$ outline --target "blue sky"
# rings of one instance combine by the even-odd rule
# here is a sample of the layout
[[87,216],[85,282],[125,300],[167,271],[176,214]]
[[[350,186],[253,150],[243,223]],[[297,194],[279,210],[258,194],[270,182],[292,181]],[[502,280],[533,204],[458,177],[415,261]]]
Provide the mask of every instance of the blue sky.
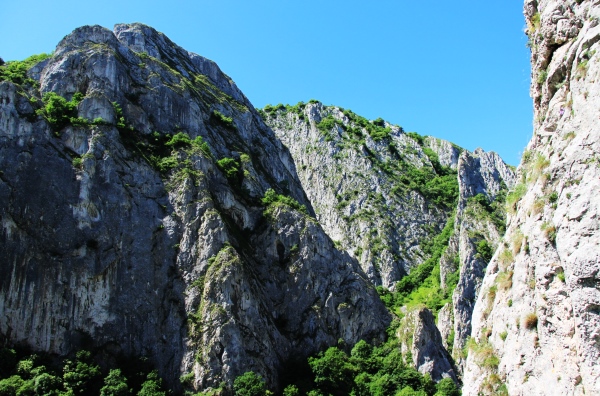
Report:
[[521,154],[532,133],[532,105],[528,94],[530,76],[521,0],[475,0],[433,1],[377,0],[373,1],[311,0],[298,1],[278,0],[207,0],[162,2],[130,0],[96,2],[56,0],[20,0],[3,3],[0,30],[0,56],[5,60],[23,59],[32,54],[52,51],[60,39],[80,25],[97,24],[110,28],[117,22],[143,22],[164,33],[181,46],[215,61],[237,84],[256,107],[279,103],[294,103],[313,99],[347,108],[370,119],[381,117],[410,131],[446,139],[470,150],[480,147],[498,152],[509,164],[517,165]]

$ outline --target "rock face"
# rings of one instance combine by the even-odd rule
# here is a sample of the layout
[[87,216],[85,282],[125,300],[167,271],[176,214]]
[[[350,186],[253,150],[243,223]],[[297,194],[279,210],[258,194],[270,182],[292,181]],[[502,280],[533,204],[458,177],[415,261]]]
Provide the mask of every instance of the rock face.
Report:
[[[426,258],[419,245],[425,239],[439,233],[444,226],[453,208],[435,203],[428,197],[410,186],[410,180],[420,171],[429,171],[433,175],[441,175],[441,167],[456,169],[460,148],[439,139],[405,134],[400,127],[388,124],[382,120],[369,121],[349,111],[315,102],[304,105],[271,107],[265,108],[265,119],[292,154],[303,186],[317,214],[317,218],[329,235],[344,249],[357,258],[372,282],[389,288]],[[447,175],[452,180],[456,175]]]
[[458,162],[459,197],[454,224],[454,233],[440,262],[441,283],[446,286],[458,272],[458,281],[452,296],[452,302],[442,309],[441,320],[438,326],[445,342],[445,346],[449,349],[461,374],[464,364],[462,350],[471,332],[471,322],[474,305],[480,290],[486,267],[504,232],[504,223],[505,219],[504,204],[507,189],[515,185],[515,172],[506,165],[496,153],[477,150],[473,153],[463,152]]
[[[79,28],[60,42],[52,58],[34,67],[29,74],[40,83],[22,87],[6,81],[0,83],[0,257],[0,313],[0,334],[4,340],[63,355],[80,348],[101,348],[110,354],[145,356],[157,366],[161,374],[175,387],[181,374],[194,373],[193,389],[215,388],[250,369],[263,375],[273,387],[278,386],[278,368],[292,358],[302,358],[342,339],[349,343],[382,338],[390,317],[356,260],[338,249],[313,217],[314,213],[295,171],[292,157],[230,79],[213,62],[186,51],[146,25],[117,25],[113,31],[97,26]],[[42,95],[51,92],[73,101],[83,94],[74,115],[53,122]],[[273,201],[266,208],[261,199],[269,187],[298,201],[298,206]],[[44,117],[35,114],[40,107]]]
[[440,333],[435,324],[435,319],[431,311],[425,308],[413,310],[404,317],[397,335],[401,341],[401,345],[403,356],[413,358],[407,364],[414,365],[423,374],[428,373],[435,382],[439,381],[444,378],[448,377],[457,382],[458,380],[453,368],[452,359],[444,347]]
[[[457,381],[452,359],[461,374],[464,363],[461,352],[471,331],[471,317],[487,264],[504,231],[504,200],[507,190],[515,184],[515,172],[496,154],[478,149],[471,153],[443,140],[403,132],[401,128],[377,120],[368,122],[350,111],[314,102],[305,105],[265,107],[265,119],[289,149],[297,165],[301,182],[325,230],[361,262],[363,268],[375,284],[391,287],[405,274],[426,259],[420,249],[422,243],[439,233],[455,209],[453,236],[440,262],[441,287],[450,290],[455,287],[451,301],[439,312],[438,336],[434,337],[432,326],[414,325],[415,317],[403,322],[400,331],[421,339],[441,340],[436,346],[428,345],[424,351],[418,342],[405,350],[414,350],[412,357],[417,368],[438,380],[447,375]],[[413,169],[428,169],[439,175],[445,171],[456,187],[458,203],[451,206],[437,205],[430,195],[402,182],[401,176],[419,174]],[[388,128],[388,135],[382,138],[373,129],[378,123]],[[390,163],[401,164],[393,169]]]
[[600,258],[599,206],[600,176],[600,131],[597,126],[600,109],[600,66],[597,51],[600,47],[600,6],[595,2],[586,0],[573,2],[528,0],[524,3],[532,54],[532,79],[531,94],[534,100],[534,135],[528,146],[519,169],[520,182],[508,198],[510,213],[504,240],[488,267],[473,316],[473,338],[466,367],[464,395],[505,391],[511,394],[533,394],[579,395],[600,393]]

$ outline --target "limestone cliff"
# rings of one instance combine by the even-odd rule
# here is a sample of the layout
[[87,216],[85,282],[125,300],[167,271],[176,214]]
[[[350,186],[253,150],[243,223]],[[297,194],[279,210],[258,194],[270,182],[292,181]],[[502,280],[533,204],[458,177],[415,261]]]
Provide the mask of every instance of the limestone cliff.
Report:
[[[216,388],[250,369],[263,375],[272,387],[278,384],[278,371],[290,358],[303,358],[343,338],[348,344],[382,338],[390,317],[355,259],[338,249],[318,224],[295,171],[291,156],[236,86],[213,62],[180,48],[163,35],[144,25],[117,25],[113,31],[97,26],[79,28],[62,40],[51,58],[30,69],[27,83],[0,82],[0,263],[0,335],[7,341],[63,355],[80,348],[100,348],[109,354],[146,356],[175,387],[181,374],[193,373],[192,389]],[[261,200],[271,188],[271,200]]]
[[452,297],[452,302],[443,307],[439,314],[438,326],[444,341],[459,369],[462,374],[464,363],[462,353],[465,343],[471,332],[471,322],[474,305],[480,290],[486,267],[504,232],[505,222],[504,202],[507,190],[515,185],[515,172],[506,165],[496,153],[476,149],[474,153],[464,152],[458,160],[459,197],[454,222],[454,233],[440,262],[441,283],[445,287],[448,283],[457,282]]
[[518,169],[520,182],[508,196],[509,214],[506,237],[488,267],[473,317],[473,340],[470,345],[465,377],[464,395],[484,393],[579,395],[600,393],[600,258],[599,206],[600,176],[600,132],[598,128],[600,88],[600,66],[597,51],[600,47],[600,5],[595,1],[527,0],[524,12],[527,20],[532,69],[531,93],[534,103],[534,133]]
[[[453,365],[444,348],[450,351],[460,373],[463,366],[462,349],[471,331],[471,316],[487,264],[504,231],[504,200],[507,189],[515,184],[515,171],[503,162],[497,154],[478,149],[471,153],[443,140],[404,132],[401,128],[380,120],[368,121],[350,111],[312,101],[307,104],[267,106],[263,114],[267,122],[290,150],[298,169],[300,180],[325,230],[346,249],[357,258],[373,282],[393,289],[396,282],[429,257],[420,248],[435,237],[454,214],[453,231],[447,248],[440,261],[440,283],[452,300],[439,313],[437,330],[432,321],[418,319],[426,315],[421,309],[408,313],[399,332],[431,343],[412,343],[404,349],[410,352],[414,364],[420,371],[430,373],[435,380],[447,375],[457,380]],[[455,188],[455,194],[445,201],[438,199],[444,195],[431,180],[447,180],[446,192]],[[420,178],[426,171],[435,177]]]
[[[331,106],[324,106],[319,102],[289,106],[267,107],[264,112],[266,121],[289,149],[295,161],[300,179],[320,222],[326,231],[340,246],[357,258],[373,283],[390,287],[426,258],[420,248],[421,241],[440,232],[452,211],[457,187],[455,170],[461,149],[447,142],[432,138],[406,134],[400,127],[389,124],[382,120],[368,121],[350,111]],[[445,181],[447,190],[425,191],[427,182],[434,184],[433,179]]]

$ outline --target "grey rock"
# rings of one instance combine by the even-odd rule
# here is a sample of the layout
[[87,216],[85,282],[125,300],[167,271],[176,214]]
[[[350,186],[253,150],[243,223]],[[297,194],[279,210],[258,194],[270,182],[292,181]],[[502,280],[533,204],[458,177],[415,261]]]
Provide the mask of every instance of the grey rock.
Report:
[[438,329],[435,324],[435,320],[433,314],[427,308],[420,308],[409,312],[403,319],[397,335],[401,342],[401,348],[402,352],[405,357],[411,357],[412,361],[406,363],[413,364],[421,374],[429,374],[433,380],[437,382],[444,378],[450,377],[458,384],[458,380],[453,367],[452,359],[444,347],[442,338]]
[[[464,395],[489,393],[491,378],[500,379],[510,394],[532,394],[580,395],[600,393],[600,345],[598,341],[600,332],[600,288],[599,284],[600,258],[597,253],[600,240],[597,193],[599,189],[600,171],[598,156],[600,137],[597,125],[599,114],[599,95],[597,79],[599,65],[596,52],[599,48],[600,32],[597,21],[600,14],[600,6],[595,1],[562,2],[550,0],[537,2],[527,1],[525,6],[532,46],[532,77],[531,94],[534,100],[534,134],[518,169],[521,183],[521,192],[508,219],[507,230],[504,240],[487,269],[473,315],[473,339],[497,358],[498,364],[492,367],[483,366],[476,347],[469,355],[464,376]],[[506,283],[507,274],[511,274],[511,283]]]
[[[387,174],[377,165],[389,162],[403,162],[418,167],[432,167],[429,157],[424,153],[424,148],[431,148],[440,158],[440,164],[456,168],[459,149],[448,142],[433,138],[425,138],[423,147],[398,127],[386,123],[390,131],[390,145],[384,141],[373,139],[364,127],[358,125],[339,108],[324,106],[319,102],[307,104],[297,112],[280,109],[267,114],[266,121],[285,145],[290,149],[302,184],[316,213],[317,218],[331,238],[358,260],[372,283],[390,288],[413,268],[426,259],[420,247],[422,241],[441,231],[451,211],[428,202],[420,193],[404,188],[398,180],[399,173]],[[324,132],[319,130],[318,123],[326,117],[332,117],[338,124],[330,131]],[[357,136],[350,133],[353,128],[364,142],[360,143]]]
[[[144,25],[117,25],[114,32],[98,26],[80,27],[61,41],[51,59],[33,68],[29,75],[39,76],[40,90],[33,89],[27,94],[38,98],[50,90],[70,100],[77,91],[85,95],[76,115],[87,119],[102,118],[104,123],[53,130],[12,83],[0,82],[0,255],[5,259],[0,262],[0,333],[6,341],[27,345],[36,350],[66,355],[82,347],[98,347],[114,355],[147,357],[176,390],[180,374],[194,373],[193,389],[218,388],[223,381],[230,386],[236,376],[251,369],[263,375],[274,389],[278,386],[278,368],[292,359],[302,359],[342,339],[350,345],[362,339],[380,340],[391,318],[355,259],[337,249],[318,223],[294,169],[292,157],[233,83],[213,62],[179,48],[160,33]],[[307,206],[306,214],[276,205],[266,216],[260,199],[269,187]],[[209,144],[210,153],[191,147],[182,149],[164,146],[164,135],[184,132]],[[228,178],[215,161],[226,157],[238,160],[238,175]],[[157,171],[155,157],[174,157],[180,165],[170,170]],[[233,120],[223,122],[218,113]],[[121,119],[114,102],[123,110]]]

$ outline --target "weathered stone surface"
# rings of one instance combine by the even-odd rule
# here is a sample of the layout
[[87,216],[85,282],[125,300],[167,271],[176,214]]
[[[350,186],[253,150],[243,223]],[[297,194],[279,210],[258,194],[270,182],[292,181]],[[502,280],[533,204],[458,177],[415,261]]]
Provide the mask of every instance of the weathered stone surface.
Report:
[[[452,209],[434,205],[417,192],[408,190],[399,182],[400,172],[385,173],[382,168],[387,162],[404,162],[412,166],[433,168],[431,161],[424,151],[428,147],[439,156],[441,164],[455,169],[460,149],[448,142],[427,136],[421,143],[403,132],[401,128],[388,124],[384,125],[390,129],[389,139],[375,139],[361,126],[340,108],[324,106],[319,102],[303,105],[296,111],[290,111],[280,108],[268,114],[266,119],[277,135],[289,149],[294,159],[301,182],[317,214],[317,218],[329,235],[360,262],[362,267],[374,284],[390,288],[407,273],[425,259],[419,245],[424,240],[441,231]],[[317,125],[328,116],[338,123],[328,131],[321,131]]]
[[[33,68],[30,76],[39,78],[40,90],[33,88],[27,94],[36,97],[51,91],[69,99],[78,91],[85,95],[76,115],[87,119],[102,118],[96,125],[53,127],[35,113],[31,102],[10,82],[0,82],[0,257],[0,333],[5,340],[64,355],[84,346],[102,348],[110,354],[146,356],[175,387],[181,374],[195,372],[195,389],[230,384],[236,376],[252,369],[264,376],[272,387],[278,385],[278,368],[292,358],[303,358],[343,338],[348,344],[381,338],[390,318],[356,260],[337,249],[312,216],[313,212],[296,174],[290,154],[227,76],[213,62],[179,48],[163,35],[144,25],[117,25],[114,32],[98,26],[81,27],[62,40],[51,59]],[[271,207],[268,216],[260,199],[269,187],[288,195],[307,207],[306,215],[282,205]],[[165,146],[165,135],[180,132],[203,139],[210,148]],[[236,161],[238,171],[228,175],[216,161],[227,157]],[[176,165],[166,165],[161,159],[170,158]]]
[[[290,149],[298,168],[300,179],[320,221],[328,233],[359,260],[372,282],[390,287],[406,273],[424,260],[419,245],[435,236],[441,229],[454,208],[435,207],[416,191],[403,195],[397,189],[396,173],[388,174],[381,171],[379,164],[389,161],[403,161],[418,167],[434,167],[431,158],[437,158],[439,164],[457,170],[459,196],[454,223],[454,233],[441,260],[441,284],[445,289],[447,277],[454,277],[453,284],[459,283],[452,296],[453,303],[445,308],[443,319],[438,325],[443,337],[443,345],[450,350],[460,374],[464,363],[461,352],[471,331],[471,315],[489,257],[482,258],[477,250],[477,244],[484,240],[493,251],[503,233],[504,220],[501,209],[497,219],[488,211],[493,207],[503,207],[503,202],[495,203],[515,182],[515,172],[496,154],[478,149],[471,153],[443,140],[430,137],[419,138],[387,124],[391,129],[389,145],[373,139],[362,129],[363,146],[356,142],[355,122],[352,114],[335,107],[326,107],[319,103],[310,103],[305,106],[265,108],[267,122]],[[319,123],[326,118],[337,120],[337,124],[328,132],[319,129]],[[470,200],[480,193],[489,204],[484,207]],[[383,239],[385,247],[377,254],[372,253]],[[374,191],[381,196],[379,203],[376,198],[370,191]],[[361,211],[368,212],[368,216],[360,216]],[[426,154],[429,149],[435,154]]]
[[444,347],[442,338],[439,331],[436,326],[433,314],[427,308],[420,308],[409,312],[403,319],[397,335],[401,342],[401,347],[403,355],[412,357],[412,361],[406,363],[410,364],[414,364],[418,371],[424,374],[428,373],[435,382],[439,381],[443,378],[449,377],[458,382],[453,366],[452,359]]
[[[503,200],[496,202],[500,195],[505,195],[507,189],[515,185],[515,172],[506,165],[496,153],[476,149],[474,153],[462,152],[458,163],[459,195],[454,227],[455,232],[449,241],[449,245],[440,263],[442,285],[446,284],[446,278],[457,270],[459,274],[458,283],[452,296],[452,305],[448,307],[453,318],[452,329],[447,328],[449,321],[439,322],[440,332],[448,337],[452,333],[453,345],[448,345],[459,372],[463,372],[464,361],[462,353],[466,340],[471,334],[471,322],[473,309],[479,292],[489,258],[482,256],[480,244],[488,245],[491,253],[496,247],[503,234],[504,220]],[[481,193],[488,204],[482,205],[471,199]]]
[[548,0],[525,2],[525,9],[532,51],[532,79],[531,94],[534,100],[534,135],[528,146],[519,169],[522,187],[518,188],[503,244],[488,267],[473,316],[473,335],[476,341],[497,358],[497,364],[485,366],[477,352],[481,347],[472,348],[466,366],[464,394],[490,393],[503,383],[509,394],[532,394],[580,395],[600,393],[600,311],[600,256],[599,208],[600,174],[598,154],[600,147],[600,132],[597,126],[600,106],[598,49],[600,6],[592,1],[565,2]]

